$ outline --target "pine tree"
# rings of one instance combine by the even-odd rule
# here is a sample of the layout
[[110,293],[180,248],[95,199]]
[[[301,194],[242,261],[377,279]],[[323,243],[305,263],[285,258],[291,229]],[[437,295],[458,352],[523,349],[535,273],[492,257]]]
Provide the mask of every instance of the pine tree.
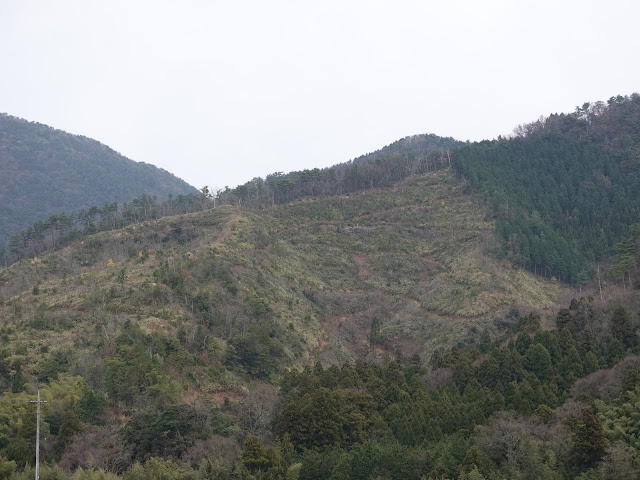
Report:
[[540,344],[532,344],[527,350],[525,356],[525,367],[530,371],[536,375],[538,379],[544,382],[552,377],[554,373],[550,355],[546,348]]
[[618,340],[627,348],[634,348],[638,343],[638,338],[631,324],[627,310],[623,307],[619,307],[614,312],[611,321],[611,332],[614,338]]
[[598,370],[600,368],[599,365],[598,360],[596,356],[592,351],[588,351],[585,356],[584,361],[584,370],[586,374],[588,374]]
[[580,471],[594,467],[605,454],[606,442],[603,427],[590,406],[583,409],[581,421],[576,425],[573,437],[573,445],[571,449],[571,460]]
[[241,455],[242,461],[245,466],[250,472],[254,473],[258,471],[265,471],[270,465],[270,461],[267,455],[267,452],[257,436],[249,435],[245,440],[242,453]]

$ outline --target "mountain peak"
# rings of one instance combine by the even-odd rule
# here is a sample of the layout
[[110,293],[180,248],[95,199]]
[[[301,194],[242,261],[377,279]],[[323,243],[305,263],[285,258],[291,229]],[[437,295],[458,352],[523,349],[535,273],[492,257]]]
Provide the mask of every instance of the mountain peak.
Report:
[[0,114],[0,223],[0,245],[4,245],[12,235],[37,221],[43,220],[52,214],[100,205],[106,202],[127,201],[144,193],[164,197],[169,194],[196,193],[196,189],[167,171],[145,163],[132,161],[102,143],[84,136],[74,135],[36,122],[32,122],[5,114]]

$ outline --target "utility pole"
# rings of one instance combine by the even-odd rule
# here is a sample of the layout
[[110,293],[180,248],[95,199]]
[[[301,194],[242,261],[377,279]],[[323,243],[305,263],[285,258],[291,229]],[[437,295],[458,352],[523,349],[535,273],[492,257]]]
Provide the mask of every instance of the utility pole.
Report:
[[40,404],[48,402],[40,399],[40,391],[38,387],[37,396],[37,400],[33,401],[33,400],[29,403],[37,403],[37,416],[36,439],[36,456],[35,463],[36,461],[35,470],[35,480],[39,480],[39,455],[40,433]]

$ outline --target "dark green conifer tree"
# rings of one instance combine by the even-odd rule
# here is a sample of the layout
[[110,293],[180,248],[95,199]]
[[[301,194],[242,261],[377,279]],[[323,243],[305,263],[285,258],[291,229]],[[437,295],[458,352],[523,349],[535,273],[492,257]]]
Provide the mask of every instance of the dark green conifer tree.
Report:
[[579,472],[596,466],[605,453],[606,445],[606,441],[603,427],[590,406],[583,409],[581,419],[574,428],[573,437],[572,436],[573,443],[570,453],[570,458]]

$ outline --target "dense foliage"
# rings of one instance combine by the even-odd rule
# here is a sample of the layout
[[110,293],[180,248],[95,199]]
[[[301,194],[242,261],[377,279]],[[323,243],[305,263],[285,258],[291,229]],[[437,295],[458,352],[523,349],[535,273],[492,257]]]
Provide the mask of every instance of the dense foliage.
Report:
[[[400,479],[635,479],[639,470],[640,357],[629,353],[638,353],[638,318],[622,305],[609,311],[584,298],[555,314],[556,329],[540,329],[541,318],[536,312],[520,317],[516,311],[509,314],[517,321],[507,336],[492,341],[484,335],[478,343],[437,352],[426,367],[417,355],[372,363],[361,360],[325,368],[320,364],[289,372],[280,379],[280,401],[271,387],[257,385],[241,400],[226,399],[221,407],[206,397],[185,403],[174,380],[161,378],[173,369],[188,371],[203,360],[192,357],[179,339],[170,340],[155,334],[148,334],[131,323],[115,341],[118,350],[107,360],[104,387],[89,378],[49,375],[40,389],[49,402],[44,407],[43,479],[125,478],[208,479],[364,479],[377,478]],[[19,382],[20,370],[4,352],[0,360],[3,388],[0,398],[0,474],[5,478],[26,479],[32,472],[35,411],[28,403],[35,390]],[[113,424],[112,414],[126,411],[123,421]]]
[[[611,462],[619,461],[618,469],[636,465],[637,454],[632,453],[625,459],[612,460],[606,437],[618,443],[616,449],[636,448],[638,438],[633,419],[640,415],[634,390],[640,379],[636,363],[628,372],[619,390],[621,398],[629,398],[621,407],[600,402],[596,408],[611,424],[602,425],[587,394],[577,395],[582,404],[569,399],[576,380],[607,366],[612,366],[638,346],[637,325],[624,307],[618,307],[608,320],[586,299],[558,312],[556,330],[540,330],[540,316],[534,313],[519,319],[515,327],[516,336],[506,345],[485,342],[473,347],[457,348],[433,356],[429,372],[422,365],[418,357],[377,365],[362,362],[324,369],[320,366],[290,375],[283,381],[284,402],[276,424],[276,433],[291,440],[302,466],[300,478],[338,478],[367,479],[377,475],[387,478],[574,478],[585,470],[611,468]],[[590,384],[585,382],[572,392],[589,391]]]
[[155,195],[163,199],[169,194],[194,194],[196,190],[170,173],[151,165],[132,161],[94,140],[69,134],[35,122],[30,122],[0,113],[0,199],[0,247],[4,247],[11,236],[37,222],[64,211],[78,210],[105,203],[128,201],[143,194]]
[[571,114],[554,115],[516,129],[516,138],[487,141],[461,147],[454,152],[454,165],[459,174],[489,197],[497,219],[496,231],[504,243],[503,251],[517,264],[546,276],[555,276],[572,283],[583,283],[588,279],[589,263],[611,253],[611,249],[640,217],[640,198],[637,194],[640,182],[640,95],[635,94],[629,97],[613,97],[606,103],[586,104]]

